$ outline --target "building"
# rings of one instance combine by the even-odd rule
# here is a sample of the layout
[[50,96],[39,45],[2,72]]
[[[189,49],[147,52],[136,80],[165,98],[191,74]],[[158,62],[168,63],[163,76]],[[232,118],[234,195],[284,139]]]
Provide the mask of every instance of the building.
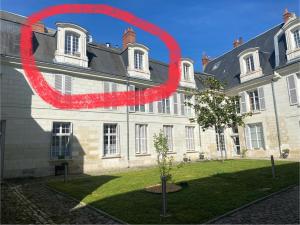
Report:
[[[181,61],[181,81],[176,93],[168,98],[144,105],[77,110],[63,110],[55,108],[42,100],[33,90],[27,80],[21,65],[19,49],[20,29],[26,18],[12,13],[1,11],[1,166],[3,177],[38,176],[52,175],[58,166],[67,160],[70,173],[92,173],[108,170],[151,165],[156,163],[156,154],[153,144],[153,136],[162,130],[168,138],[169,152],[178,162],[184,158],[195,160],[199,158],[199,153],[203,151],[207,158],[219,158],[221,150],[226,150],[227,157],[240,157],[242,149],[247,148],[248,157],[268,157],[272,154],[278,157],[282,149],[289,148],[291,157],[298,157],[300,150],[300,142],[298,137],[300,132],[299,66],[300,45],[299,38],[300,20],[290,13],[285,14],[286,21],[249,41],[236,47],[231,51],[213,60],[205,56],[201,59],[205,68],[203,73],[194,71],[193,60],[184,57]],[[92,42],[87,30],[75,24],[59,22],[55,30],[46,27],[41,23],[33,26],[33,48],[37,66],[51,87],[64,94],[76,94],[138,90],[153,86],[166,81],[168,74],[168,65],[150,58],[151,50],[145,46],[136,42],[136,33],[129,27],[122,36],[123,48],[116,48],[108,44],[103,45]],[[201,88],[199,77],[213,75],[221,79],[225,78],[229,81],[228,94],[241,94],[241,113],[252,109],[255,115],[247,119],[245,128],[226,130],[222,136],[217,138],[214,129],[202,132],[200,127],[188,119],[194,116],[193,110],[184,104],[185,101],[193,101],[193,97],[187,94],[186,88]]]

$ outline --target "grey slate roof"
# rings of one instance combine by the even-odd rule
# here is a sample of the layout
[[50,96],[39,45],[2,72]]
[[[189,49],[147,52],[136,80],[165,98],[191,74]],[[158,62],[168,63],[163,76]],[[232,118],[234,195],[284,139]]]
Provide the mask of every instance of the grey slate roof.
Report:
[[[238,55],[243,51],[247,49],[252,48],[259,47],[259,52],[260,64],[262,68],[264,75],[270,75],[276,67],[275,62],[274,37],[281,28],[282,28],[283,24],[280,24],[243,44],[235,48],[221,56],[209,62],[205,68],[204,72],[214,75],[219,79],[225,81],[227,84],[227,88],[230,88],[239,84],[240,84],[240,67]],[[278,38],[279,42],[279,51],[280,65],[284,65],[286,62],[286,42],[284,33]]]
[[[87,56],[89,60],[89,68],[95,71],[98,71],[102,73],[110,74],[120,76],[126,76],[128,63],[128,57],[127,50],[125,50],[118,48],[107,47],[104,45],[93,43],[87,43]],[[1,43],[0,54],[10,56],[19,57],[19,50],[20,28],[26,17],[13,14],[1,10],[0,33]],[[52,31],[48,33],[44,33],[34,32],[33,39],[33,51],[36,61],[49,63],[53,63],[56,47],[56,32]],[[168,77],[168,64],[156,60],[150,59],[149,64],[151,76],[150,77],[151,81],[157,83],[161,83],[166,81]],[[199,72],[197,76],[201,74]]]

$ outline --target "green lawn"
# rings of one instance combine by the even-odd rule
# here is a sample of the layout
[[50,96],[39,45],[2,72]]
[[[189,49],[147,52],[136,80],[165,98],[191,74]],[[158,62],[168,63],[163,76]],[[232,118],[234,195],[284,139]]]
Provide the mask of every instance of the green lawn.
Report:
[[168,208],[171,216],[165,219],[161,220],[160,216],[161,204],[161,196],[157,194],[148,193],[143,190],[144,187],[155,184],[159,182],[158,170],[154,168],[108,175],[98,176],[91,176],[84,178],[71,180],[66,183],[59,181],[49,182],[49,186],[68,194],[84,202],[100,209],[126,222],[135,224],[164,223],[202,223],[226,212],[258,198],[279,190],[290,185],[299,184],[299,163],[291,162],[276,161],[276,179],[272,179],[270,161],[258,160],[228,160],[223,163],[218,161],[205,162],[199,163],[190,163],[179,169],[175,169],[173,174],[175,182],[188,181],[189,186],[180,192],[168,194]]

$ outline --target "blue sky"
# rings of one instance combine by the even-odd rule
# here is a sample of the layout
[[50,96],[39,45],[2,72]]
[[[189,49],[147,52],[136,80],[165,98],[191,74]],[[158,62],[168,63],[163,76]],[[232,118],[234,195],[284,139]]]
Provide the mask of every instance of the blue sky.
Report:
[[[211,0],[207,1],[197,0],[90,0],[1,0],[1,9],[27,16],[48,6],[69,3],[73,3],[108,4],[130,12],[159,26],[171,34],[179,43],[184,57],[188,57],[194,60],[196,70],[201,70],[201,58],[203,51],[213,58],[218,56],[232,49],[233,40],[242,37],[246,41],[282,22],[282,14],[285,7],[299,15],[299,0]],[[55,22],[59,21],[76,23],[85,28],[91,33],[94,41],[101,43],[109,42],[113,45],[122,46],[122,33],[129,25],[120,21],[101,15],[75,15],[70,14],[66,15],[54,16],[43,21],[49,27],[55,28]],[[137,42],[144,44],[150,48],[150,57],[161,61],[168,62],[168,50],[158,39],[141,30],[133,28],[137,31]]]

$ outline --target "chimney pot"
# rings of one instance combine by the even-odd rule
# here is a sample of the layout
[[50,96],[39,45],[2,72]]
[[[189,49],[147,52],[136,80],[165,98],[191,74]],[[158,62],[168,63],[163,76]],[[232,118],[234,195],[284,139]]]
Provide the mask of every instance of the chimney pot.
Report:
[[205,52],[202,54],[202,62],[203,72],[205,68],[207,64],[208,64],[210,60],[208,56],[207,56]]
[[292,13],[289,12],[287,8],[284,10],[283,17],[284,23],[286,23],[289,19],[290,18],[292,17]]
[[36,32],[44,33],[45,31],[45,25],[43,23],[37,22],[39,23],[36,23],[32,25],[32,30]]
[[131,43],[136,43],[136,34],[134,30],[131,27],[129,28],[124,31],[123,38],[122,37],[123,41],[123,49],[126,49],[128,44]]

